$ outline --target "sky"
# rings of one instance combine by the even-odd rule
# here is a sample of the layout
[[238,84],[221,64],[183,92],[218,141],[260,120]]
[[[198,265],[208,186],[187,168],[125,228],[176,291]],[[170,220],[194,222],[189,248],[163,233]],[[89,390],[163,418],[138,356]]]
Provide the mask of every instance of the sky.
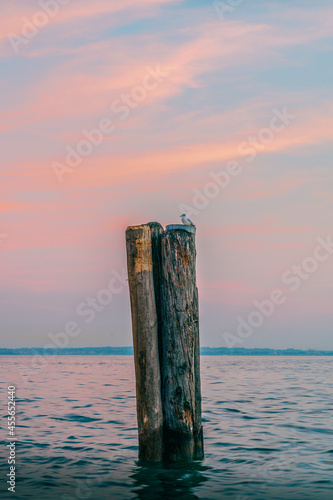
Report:
[[0,306],[2,347],[131,345],[131,320],[126,272],[125,227],[157,220],[163,225],[179,222],[179,215],[185,211],[197,226],[197,274],[200,304],[200,333],[202,346],[332,349],[333,250],[332,245],[333,180],[332,161],[333,116],[332,62],[333,8],[331,1],[189,0],[21,0],[3,2],[0,26],[1,164],[0,233]]

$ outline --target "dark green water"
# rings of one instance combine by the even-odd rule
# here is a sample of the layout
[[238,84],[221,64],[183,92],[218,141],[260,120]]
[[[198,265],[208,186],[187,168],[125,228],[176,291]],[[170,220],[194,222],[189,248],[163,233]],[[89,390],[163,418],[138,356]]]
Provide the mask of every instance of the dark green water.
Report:
[[[205,446],[205,460],[198,463],[168,466],[148,466],[137,462],[137,438],[133,360],[132,356],[67,356],[48,359],[48,363],[42,370],[31,367],[32,358],[26,356],[8,357],[0,357],[1,404],[2,414],[0,461],[0,487],[1,499],[109,499],[233,499],[237,500],[258,499],[331,500],[333,496],[333,428],[332,423],[333,357],[202,357],[202,385]],[[16,385],[18,418],[16,457],[17,479],[15,494],[7,492],[8,452],[6,447],[7,385]]]

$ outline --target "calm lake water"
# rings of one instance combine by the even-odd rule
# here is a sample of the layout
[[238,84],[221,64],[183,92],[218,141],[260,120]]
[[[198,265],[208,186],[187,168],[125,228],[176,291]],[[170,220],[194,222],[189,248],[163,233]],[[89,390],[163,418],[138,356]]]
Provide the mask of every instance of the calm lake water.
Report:
[[[129,356],[65,356],[48,358],[48,365],[41,369],[32,369],[30,356],[1,356],[0,360],[1,404],[0,497],[26,499],[152,499],[234,499],[238,500],[257,499],[331,500],[333,496],[333,357],[201,357],[205,461],[187,465],[146,467],[137,461],[138,451],[133,358]],[[17,386],[17,473],[16,494],[7,492],[8,452],[6,447],[7,385]]]

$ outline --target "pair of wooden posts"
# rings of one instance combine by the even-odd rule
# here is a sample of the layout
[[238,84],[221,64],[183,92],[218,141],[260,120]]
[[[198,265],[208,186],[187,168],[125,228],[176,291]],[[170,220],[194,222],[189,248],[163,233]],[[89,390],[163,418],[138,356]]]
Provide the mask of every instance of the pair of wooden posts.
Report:
[[127,261],[131,306],[136,382],[137,412],[139,439],[139,456],[140,460],[157,461],[165,460],[170,462],[203,459],[203,436],[201,411],[200,364],[198,297],[196,282],[196,265],[195,228],[180,225],[170,226],[164,231],[159,223],[154,222],[143,225],[128,227],[126,231]]

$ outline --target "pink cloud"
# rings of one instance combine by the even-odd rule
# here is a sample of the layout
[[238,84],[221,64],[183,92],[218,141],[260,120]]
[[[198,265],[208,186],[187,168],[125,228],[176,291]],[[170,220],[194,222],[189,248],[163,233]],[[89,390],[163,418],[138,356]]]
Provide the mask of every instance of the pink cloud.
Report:
[[[246,176],[251,165],[238,152],[239,142],[231,139],[218,143],[209,141],[190,144],[185,146],[169,144],[167,148],[153,149],[138,153],[135,149],[130,153],[112,153],[113,144],[110,142],[110,153],[105,156],[94,157],[99,151],[94,151],[91,157],[83,159],[82,164],[74,170],[72,174],[66,176],[63,189],[70,189],[74,186],[78,188],[92,188],[106,185],[111,186],[127,185],[130,177],[132,185],[146,185],[142,181],[144,175],[149,175],[149,181],[145,189],[149,187],[153,190],[160,184],[161,179],[174,173],[195,172],[201,170],[223,170],[228,160],[238,158],[243,170],[239,177]],[[304,120],[299,123],[291,124],[289,128],[275,137],[258,155],[276,152],[281,152],[302,147],[309,147],[332,140],[333,120],[330,113],[327,115],[327,109],[333,109],[332,103],[328,102],[325,107],[326,111],[309,109],[303,111]],[[24,164],[13,163],[11,170],[4,173],[4,181],[9,193],[16,191],[20,183],[24,183],[25,189],[57,190],[59,186],[50,164],[56,160],[62,162],[66,159],[64,155],[56,157]],[[237,183],[236,177],[228,189],[223,191],[223,196],[228,196],[252,199],[274,196],[289,192],[304,184],[310,184],[321,176],[319,171],[315,176],[302,176],[291,174],[269,180],[249,181],[246,185]],[[184,182],[184,188],[191,188],[188,179],[185,183],[179,176],[179,183]],[[193,187],[204,187],[199,185],[193,183]],[[211,181],[207,173],[206,182]],[[168,188],[167,182],[163,187]],[[208,166],[214,163],[214,167]]]
[[[4,113],[5,122],[8,129],[28,124],[70,117],[90,117],[104,113],[108,114],[108,108],[115,97],[141,83],[147,65],[159,65],[170,70],[170,77],[153,92],[149,93],[144,105],[150,105],[158,101],[163,101],[187,88],[201,85],[200,78],[205,74],[218,66],[222,68],[241,63],[243,58],[249,63],[249,57],[262,60],[263,54],[261,49],[287,42],[271,35],[271,27],[264,25],[254,25],[233,22],[227,23],[221,31],[219,23],[208,24],[199,28],[194,26],[190,33],[192,39],[181,42],[176,45],[167,45],[161,40],[146,35],[128,36],[117,40],[118,50],[115,54],[112,41],[93,42],[75,49],[65,48],[75,57],[57,67],[38,84],[29,90],[25,104],[18,109],[11,109]],[[134,2],[117,2],[110,8],[110,2],[98,2],[80,7],[80,16],[76,10],[72,17],[79,21],[82,16],[128,7]],[[90,61],[94,61],[95,71],[93,75],[84,69]],[[292,37],[287,38],[290,44],[295,43],[295,32]],[[69,4],[63,11],[70,15]],[[145,5],[151,6],[152,2],[146,0]],[[125,58],[120,58],[120,54],[125,54]],[[40,54],[37,49],[36,56]]]
[[24,206],[21,204],[15,203],[11,201],[2,201],[4,202],[0,202],[0,212],[13,212],[24,209]]
[[[108,14],[116,14],[125,11],[130,11],[136,8],[138,3],[134,0],[103,0],[96,0],[92,3],[88,0],[81,0],[78,2],[71,0],[65,5],[58,4],[58,12],[54,14],[47,14],[48,19],[44,26],[37,27],[41,30],[47,30],[51,25],[65,23],[77,25],[81,25],[81,31],[83,22],[87,20],[90,26],[94,17],[104,18],[102,17]],[[35,24],[34,20],[37,12],[46,12],[39,4],[28,3],[21,0],[3,6],[3,10],[0,22],[0,42],[7,39],[9,33],[20,35],[24,34],[24,28],[27,19],[29,23]],[[135,14],[140,16],[140,9],[146,17],[150,12],[156,12],[157,8],[164,4],[176,2],[178,0],[141,0],[139,12]],[[71,33],[76,33],[73,29]],[[110,18],[108,22],[110,27]]]

